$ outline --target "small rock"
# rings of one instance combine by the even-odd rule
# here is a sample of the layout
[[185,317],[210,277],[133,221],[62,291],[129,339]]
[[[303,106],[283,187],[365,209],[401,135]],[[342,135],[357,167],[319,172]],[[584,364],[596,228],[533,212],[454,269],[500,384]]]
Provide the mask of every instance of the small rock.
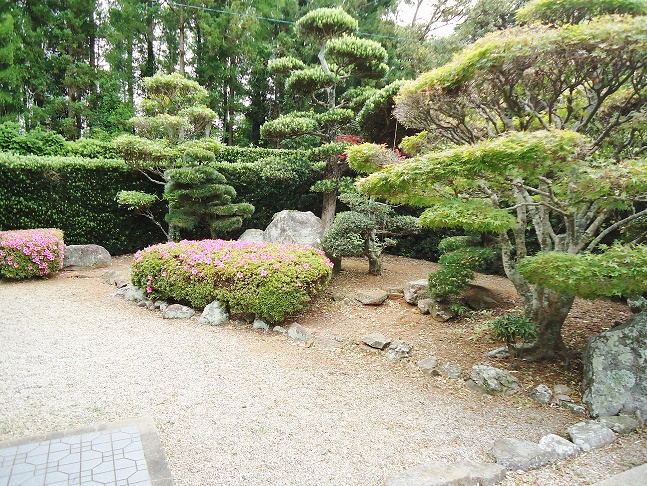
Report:
[[482,286],[472,285],[469,289],[462,293],[461,298],[467,306],[474,310],[494,309],[500,306],[500,304],[492,292],[488,289]]
[[600,423],[592,421],[586,421],[575,424],[567,429],[573,443],[579,446],[583,451],[588,451],[602,447],[615,441],[615,436],[612,430]]
[[346,345],[347,341],[344,337],[336,335],[327,335],[319,337],[314,339],[314,345],[319,348],[326,350],[338,350],[342,348]]
[[214,325],[214,326],[219,325],[225,324],[229,319],[229,315],[224,308],[223,308],[218,300],[214,300],[205,307],[198,322],[205,324]]
[[473,392],[480,394],[487,395],[487,392],[483,388],[476,384],[473,380],[469,379],[464,382],[466,388]]
[[512,375],[507,371],[489,366],[476,365],[472,367],[471,378],[475,383],[483,388],[487,393],[492,394],[512,395],[518,392],[521,388],[518,379]]
[[137,303],[137,306],[140,307],[150,308],[151,305],[152,307],[152,302],[151,302],[147,300],[142,300]]
[[[143,290],[133,286],[129,285],[129,286],[125,287],[123,291],[123,295],[126,300],[130,301],[139,302],[145,300],[145,294]],[[117,292],[119,293],[119,289]]]
[[399,300],[399,299],[403,298],[403,290],[401,289],[389,289],[387,293],[388,293],[389,299],[394,300]]
[[553,393],[556,395],[568,395],[572,392],[571,388],[565,385],[558,384],[553,387]]
[[439,373],[444,376],[450,379],[460,379],[463,373],[463,369],[459,364],[448,362],[441,365],[438,369]]
[[552,402],[553,403],[561,407],[563,403],[573,403],[573,402],[572,398],[568,395],[562,394],[555,394],[557,395],[553,395]]
[[627,415],[622,415],[618,416],[603,416],[598,418],[597,422],[601,423],[613,431],[619,434],[628,434],[634,431],[641,425],[637,419]]
[[409,358],[412,350],[413,346],[412,344],[405,341],[400,340],[396,340],[391,343],[387,349],[386,354],[389,359],[393,361],[397,361],[403,359]]
[[541,404],[548,404],[552,397],[552,392],[549,387],[544,384],[540,384],[529,393],[529,397],[535,401]]
[[419,279],[421,280],[411,281],[406,284],[403,289],[403,294],[405,301],[412,305],[416,305],[420,299],[428,297],[428,279]]
[[420,310],[423,314],[429,314],[430,312],[430,308],[434,305],[435,301],[434,299],[429,298],[419,299],[417,305]]
[[632,313],[636,314],[647,310],[647,299],[640,295],[634,295],[627,298],[627,304],[632,312]]
[[[162,300],[158,300],[154,301],[154,308],[162,310],[164,310],[168,307],[168,303]],[[161,308],[164,307],[164,309]]]
[[453,464],[448,464],[440,462],[430,461],[387,478],[384,486],[447,486],[470,485],[493,486],[504,480],[506,475],[506,469],[502,466],[492,463],[477,463],[469,461],[463,461]]
[[550,458],[547,452],[542,449],[538,444],[525,440],[510,438],[496,440],[490,453],[495,457],[497,462],[509,470],[521,470],[526,471],[544,466],[550,462]]
[[186,319],[191,317],[196,313],[192,308],[178,304],[172,304],[164,311],[163,316],[164,319]]
[[346,297],[343,293],[336,291],[332,293],[332,297],[333,301],[337,302],[344,301],[344,300]]
[[439,322],[446,322],[452,319],[457,315],[455,311],[449,305],[433,300],[433,304],[429,306],[429,313],[431,317],[435,320]]
[[433,356],[429,356],[419,361],[418,360],[417,364],[420,370],[425,374],[435,376],[441,375],[437,368],[438,366],[438,359]]
[[388,294],[384,291],[380,290],[364,290],[359,292],[355,295],[355,299],[365,305],[381,305],[388,298]]
[[238,239],[239,241],[264,242],[264,230],[258,229],[246,229],[243,233]]
[[383,350],[391,343],[391,340],[386,338],[382,334],[378,333],[372,333],[363,337],[362,341],[368,346],[372,348]]
[[129,285],[127,280],[119,279],[115,279],[114,285],[119,289],[121,289],[126,287]]
[[571,401],[572,402],[570,402],[565,401],[560,403],[560,407],[570,411],[571,412],[577,415],[584,415],[586,412],[586,408],[581,405],[575,403]]
[[278,325],[273,327],[273,331],[277,333],[284,334],[288,331],[283,327]]
[[288,332],[288,336],[297,341],[302,341],[304,342],[312,339],[312,335],[310,331],[304,327],[299,324],[295,322],[289,327]]
[[509,346],[504,346],[502,347],[501,347],[485,353],[484,357],[488,358],[503,359],[508,358],[510,357],[510,353],[508,347]]
[[252,328],[255,329],[259,329],[264,331],[265,332],[269,331],[270,325],[262,319],[258,318],[257,318],[253,321]]
[[580,453],[581,452],[581,448],[575,444],[555,434],[548,434],[540,439],[539,443],[539,447],[547,453],[550,458],[550,462],[555,462],[558,460],[562,460]]
[[112,270],[106,272],[102,274],[101,279],[102,282],[108,285],[114,285],[116,281],[118,274],[116,271]]

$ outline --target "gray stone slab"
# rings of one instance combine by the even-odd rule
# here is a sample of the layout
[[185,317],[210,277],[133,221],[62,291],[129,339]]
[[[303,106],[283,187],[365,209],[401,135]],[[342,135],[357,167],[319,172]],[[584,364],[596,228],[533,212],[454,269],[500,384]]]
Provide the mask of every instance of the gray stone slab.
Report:
[[152,417],[143,417],[137,419],[105,424],[13,440],[0,443],[0,485],[7,486],[26,484],[53,486],[63,484],[143,486],[170,486],[174,485]]
[[647,464],[644,464],[607,479],[596,483],[592,486],[647,486]]

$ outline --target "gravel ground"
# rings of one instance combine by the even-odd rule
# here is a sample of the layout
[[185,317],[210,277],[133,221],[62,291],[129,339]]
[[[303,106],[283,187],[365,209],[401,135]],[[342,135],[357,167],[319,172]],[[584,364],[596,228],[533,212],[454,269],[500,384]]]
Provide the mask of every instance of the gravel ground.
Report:
[[[82,275],[70,271],[47,281],[0,282],[0,440],[149,415],[153,417],[177,485],[379,485],[392,474],[425,461],[492,460],[486,453],[496,438],[515,437],[536,440],[548,433],[561,433],[577,418],[533,405],[525,397],[499,398],[472,394],[455,382],[421,376],[413,364],[392,364],[382,357],[361,352],[351,346],[335,352],[293,344],[286,336],[256,332],[248,328],[212,327],[199,324],[196,319],[171,321],[114,296],[114,287],[101,283],[99,270]],[[574,485],[591,483],[647,461],[644,437],[636,432],[616,444],[536,472],[511,475],[504,484]]]

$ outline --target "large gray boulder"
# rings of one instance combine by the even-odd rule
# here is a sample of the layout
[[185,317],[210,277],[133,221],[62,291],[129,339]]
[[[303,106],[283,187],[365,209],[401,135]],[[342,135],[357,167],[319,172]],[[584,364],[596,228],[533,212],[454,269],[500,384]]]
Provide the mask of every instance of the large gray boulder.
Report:
[[322,220],[311,212],[294,212],[286,210],[280,212],[268,226],[264,232],[263,237],[263,241],[271,243],[295,243],[320,249],[322,248],[322,239],[324,230]]
[[89,244],[85,245],[65,245],[64,266],[65,269],[72,270],[109,267],[111,264],[111,256],[105,248],[99,245]]
[[385,486],[449,486],[470,485],[493,486],[504,480],[506,475],[505,467],[492,463],[476,463],[468,461],[464,461],[453,464],[448,464],[440,462],[430,461],[390,477],[386,481]]
[[264,231],[259,229],[248,229],[237,239],[240,241],[263,242],[264,242]]
[[642,417],[647,417],[647,313],[642,312],[633,316],[625,323],[601,334],[591,339],[585,349],[583,357],[584,372],[583,381],[583,401],[587,406],[592,417],[613,416],[620,412],[631,413],[639,411]]
[[612,430],[603,424],[592,421],[586,421],[572,425],[567,430],[572,442],[578,446],[583,450],[588,452],[595,449],[603,447],[615,441],[615,435]]

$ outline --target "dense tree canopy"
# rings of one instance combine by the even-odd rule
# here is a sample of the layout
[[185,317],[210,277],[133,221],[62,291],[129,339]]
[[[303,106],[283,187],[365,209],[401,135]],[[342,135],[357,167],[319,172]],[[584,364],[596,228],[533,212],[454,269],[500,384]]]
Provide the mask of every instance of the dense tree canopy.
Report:
[[[434,228],[455,227],[499,234],[506,273],[524,299],[526,315],[538,325],[539,337],[533,352],[535,357],[554,357],[565,352],[560,330],[576,294],[591,296],[592,292],[581,284],[585,271],[570,279],[562,263],[577,258],[578,266],[602,273],[597,282],[612,283],[614,273],[605,273],[604,266],[610,257],[583,257],[647,216],[647,161],[644,157],[644,116],[647,100],[645,69],[647,42],[647,18],[640,16],[595,16],[596,10],[581,24],[557,27],[531,24],[490,34],[462,51],[451,63],[429,72],[404,85],[397,99],[396,116],[407,126],[426,131],[441,145],[404,163],[393,164],[361,181],[362,191],[394,201],[429,207],[421,217],[421,225]],[[624,283],[606,288],[607,295],[647,289],[646,279],[642,273],[632,287]],[[626,265],[635,260],[633,245],[643,240],[640,234],[628,245],[616,248],[609,255],[624,253]],[[547,252],[539,264],[532,264],[531,230],[541,251]],[[529,2],[526,12],[543,5],[543,1]],[[623,283],[632,272],[616,271]],[[550,271],[552,263],[563,271]],[[455,147],[442,149],[449,140]]]

